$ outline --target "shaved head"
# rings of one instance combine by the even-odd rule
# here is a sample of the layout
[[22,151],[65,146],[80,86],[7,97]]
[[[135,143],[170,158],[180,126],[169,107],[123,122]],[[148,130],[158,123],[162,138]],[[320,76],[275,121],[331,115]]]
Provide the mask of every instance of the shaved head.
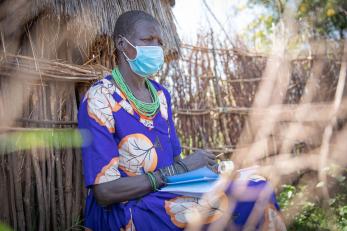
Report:
[[146,21],[154,23],[160,25],[158,21],[151,15],[143,11],[137,10],[131,10],[133,11],[128,11],[120,15],[116,22],[113,35],[113,39],[115,42],[120,35],[126,37],[131,36],[134,29],[135,24],[139,21]]

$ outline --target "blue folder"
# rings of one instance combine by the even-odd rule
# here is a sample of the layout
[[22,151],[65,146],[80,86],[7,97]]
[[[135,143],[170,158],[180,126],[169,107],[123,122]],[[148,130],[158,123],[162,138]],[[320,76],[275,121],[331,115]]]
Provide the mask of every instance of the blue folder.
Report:
[[[167,186],[160,189],[160,191],[173,193],[181,195],[197,197],[201,197],[205,193],[209,192],[213,187],[219,177],[219,175],[211,170],[207,167],[203,167],[186,173],[168,177],[167,180]],[[241,169],[236,171],[239,173],[238,180],[247,180],[251,179],[251,177],[256,171],[259,166],[252,166],[252,167]],[[260,178],[257,180],[266,180]]]
[[205,193],[209,192],[212,188],[214,186],[215,182],[220,176],[214,172],[207,167],[203,167],[189,172],[173,176],[167,178],[167,186],[160,189],[160,191],[173,193],[181,195],[197,197],[201,197]]
[[186,173],[180,174],[173,176],[168,177],[167,179],[167,183],[170,184],[170,183],[173,184],[189,182],[194,181],[199,181],[210,180],[208,179],[214,180],[218,179],[219,175],[211,170],[207,167],[203,167]]

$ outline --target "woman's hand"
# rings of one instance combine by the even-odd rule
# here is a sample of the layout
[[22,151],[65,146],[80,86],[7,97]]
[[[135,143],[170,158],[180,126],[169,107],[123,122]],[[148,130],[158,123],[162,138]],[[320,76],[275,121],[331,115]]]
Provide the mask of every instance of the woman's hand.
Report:
[[209,152],[203,150],[199,150],[195,152],[182,159],[182,161],[187,167],[189,171],[200,168],[205,166],[210,167],[214,166],[216,163],[216,159],[215,155]]

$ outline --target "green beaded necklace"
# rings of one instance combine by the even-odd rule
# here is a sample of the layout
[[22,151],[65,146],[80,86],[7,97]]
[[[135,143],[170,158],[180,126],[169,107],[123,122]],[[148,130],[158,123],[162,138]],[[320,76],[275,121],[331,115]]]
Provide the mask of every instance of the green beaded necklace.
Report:
[[150,82],[146,77],[145,82],[149,90],[151,95],[152,101],[151,103],[147,103],[140,100],[135,97],[125,82],[118,68],[114,68],[112,72],[112,75],[115,81],[121,90],[126,96],[129,101],[134,105],[138,112],[147,117],[151,117],[155,115],[160,105],[158,96],[157,91],[151,82]]

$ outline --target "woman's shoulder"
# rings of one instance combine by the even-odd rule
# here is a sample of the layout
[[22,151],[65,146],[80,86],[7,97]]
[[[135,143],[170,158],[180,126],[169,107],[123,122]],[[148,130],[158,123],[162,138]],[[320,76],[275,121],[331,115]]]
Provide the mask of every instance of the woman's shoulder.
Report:
[[104,93],[108,92],[109,91],[113,91],[115,90],[115,86],[112,81],[112,76],[110,75],[106,75],[102,78],[94,82],[90,87],[87,92],[91,92],[96,91],[102,89]]
[[100,79],[96,81],[90,86],[85,95],[84,99],[86,99],[89,97],[94,97],[92,98],[99,97],[108,97],[112,95],[114,95],[114,93],[118,93],[117,87],[116,86],[112,80],[112,75],[110,74],[106,74]]
[[122,100],[122,96],[121,98],[121,93],[116,87],[112,80],[112,76],[110,75],[105,75],[103,78],[96,81],[91,85],[84,95],[83,99],[80,105],[80,109],[87,108],[88,108],[89,111],[91,108],[104,108],[104,110],[108,110],[113,109],[117,106],[117,102]]

